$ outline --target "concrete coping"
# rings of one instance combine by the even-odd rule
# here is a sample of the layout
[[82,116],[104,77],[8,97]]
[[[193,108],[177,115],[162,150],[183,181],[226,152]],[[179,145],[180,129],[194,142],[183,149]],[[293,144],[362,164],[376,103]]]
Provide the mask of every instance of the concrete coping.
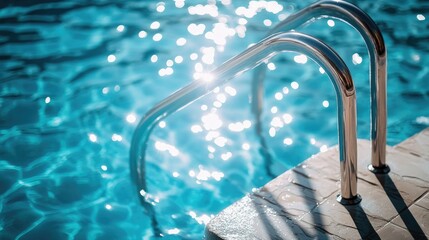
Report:
[[285,172],[256,191],[247,195],[240,200],[225,209],[212,219],[206,227],[206,239],[356,239],[429,239],[429,127],[414,136],[393,147],[387,146],[387,161],[392,171],[385,175],[376,175],[367,170],[367,166],[370,162],[370,142],[366,140],[358,140],[358,192],[363,199],[360,204],[352,206],[343,206],[336,201],[336,196],[339,191],[339,179],[338,146],[333,147],[308,159],[296,167]]

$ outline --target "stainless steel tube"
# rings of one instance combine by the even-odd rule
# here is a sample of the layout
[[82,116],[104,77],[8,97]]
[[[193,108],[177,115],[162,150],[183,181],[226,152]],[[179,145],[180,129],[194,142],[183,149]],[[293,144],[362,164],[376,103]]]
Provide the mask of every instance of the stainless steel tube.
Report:
[[[316,19],[330,17],[338,19],[345,22],[355,28],[362,36],[367,46],[370,58],[370,72],[371,106],[371,140],[372,144],[371,151],[371,164],[368,168],[372,171],[378,173],[385,173],[389,172],[389,168],[386,164],[386,127],[387,123],[386,90],[387,64],[387,52],[381,32],[374,21],[368,15],[355,5],[341,0],[323,0],[315,3],[288,17],[273,28],[268,35],[280,32],[285,32],[296,28],[304,24],[311,23]],[[262,87],[265,70],[264,66],[260,66],[255,73],[252,86],[253,90],[252,99],[253,97],[253,109],[256,114],[260,114],[262,110],[263,87]]]
[[[187,86],[177,91],[150,110],[140,121],[133,135],[130,152],[130,170],[139,192],[147,193],[145,166],[145,155],[148,139],[151,131],[161,119],[177,111],[201,97],[207,94],[215,88],[227,82],[239,74],[253,68],[268,59],[281,52],[288,51],[300,52],[307,55],[325,69],[335,89],[337,98],[340,159],[341,171],[341,199],[350,200],[343,203],[356,203],[361,199],[357,193],[357,163],[356,120],[356,98],[354,85],[348,69],[340,57],[328,46],[313,37],[295,32],[276,34],[265,39],[224,63],[210,73],[211,77],[209,81],[201,80],[194,81]],[[145,198],[139,195],[144,205],[153,210],[150,203],[145,203]]]

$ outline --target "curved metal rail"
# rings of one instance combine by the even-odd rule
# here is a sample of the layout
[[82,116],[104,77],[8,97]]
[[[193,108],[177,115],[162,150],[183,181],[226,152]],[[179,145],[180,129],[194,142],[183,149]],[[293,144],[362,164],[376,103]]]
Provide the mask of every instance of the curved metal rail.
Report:
[[[370,72],[371,106],[371,140],[372,144],[371,151],[371,164],[368,169],[376,173],[386,173],[390,170],[386,162],[386,127],[387,123],[386,90],[387,64],[387,52],[381,32],[374,21],[368,15],[355,5],[341,0],[323,0],[315,3],[288,17],[273,28],[268,35],[276,33],[289,31],[305,24],[313,22],[317,18],[323,18],[330,17],[338,19],[354,27],[362,36],[367,46],[370,58]],[[262,87],[266,69],[264,66],[259,66],[254,75],[252,86],[252,109],[258,117],[262,111],[263,87]]]
[[299,52],[307,55],[325,69],[336,91],[337,101],[340,158],[341,190],[338,200],[345,204],[351,204],[360,202],[360,197],[357,193],[357,155],[356,122],[356,98],[354,85],[348,69],[340,57],[330,48],[320,41],[310,36],[295,32],[272,35],[229,60],[211,72],[212,78],[206,81],[202,79],[193,82],[174,93],[150,110],[139,123],[133,136],[130,152],[130,170],[139,192],[144,194],[139,195],[142,203],[149,211],[153,212],[153,206],[143,197],[147,191],[145,171],[145,155],[148,138],[154,126],[165,117],[177,111],[201,97],[207,94],[216,87],[225,83],[239,74],[256,66],[280,52],[289,51]]

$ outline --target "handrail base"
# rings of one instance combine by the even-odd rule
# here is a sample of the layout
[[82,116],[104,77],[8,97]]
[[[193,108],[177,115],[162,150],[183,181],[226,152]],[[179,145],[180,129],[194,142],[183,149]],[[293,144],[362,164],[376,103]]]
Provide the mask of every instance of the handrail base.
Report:
[[344,198],[340,195],[342,194],[338,194],[336,200],[343,205],[355,205],[360,203],[362,199],[362,198],[358,193],[355,197],[349,198]]
[[375,174],[386,174],[390,172],[390,168],[387,164],[383,166],[379,167],[375,167],[371,164],[370,163],[367,167],[368,170]]

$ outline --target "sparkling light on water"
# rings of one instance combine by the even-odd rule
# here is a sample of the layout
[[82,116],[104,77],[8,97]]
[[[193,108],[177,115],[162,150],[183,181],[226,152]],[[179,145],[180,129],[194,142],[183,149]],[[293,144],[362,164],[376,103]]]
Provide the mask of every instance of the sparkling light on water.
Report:
[[228,125],[228,129],[233,132],[240,132],[244,130],[245,128],[242,122],[237,122],[235,123],[231,123]]
[[183,57],[181,56],[176,56],[174,60],[177,64],[179,64],[183,62]]
[[236,89],[230,86],[226,86],[228,87],[225,87],[225,92],[229,94],[231,96],[235,96],[237,93]]
[[91,133],[89,135],[88,133],[89,140],[92,142],[97,142],[97,136],[95,134]]
[[155,148],[159,151],[164,152],[164,151],[168,152],[171,156],[175,157],[179,155],[179,153],[180,153],[178,149],[172,145],[168,144],[164,142],[158,141],[156,141],[155,144]]
[[289,93],[289,91],[288,87],[283,87],[282,92],[284,93],[282,94],[286,94],[285,95]]
[[220,136],[220,133],[217,131],[209,131],[206,136],[205,139],[207,141],[211,141]]
[[125,28],[125,26],[123,25],[118,25],[116,29],[117,29],[118,32],[123,32]]
[[294,81],[290,83],[292,84],[291,85],[292,89],[296,89],[295,90],[299,88],[299,83],[298,83]]
[[199,125],[192,125],[191,130],[193,133],[198,133],[203,131],[202,127]]
[[140,31],[138,35],[140,37],[138,38],[143,38],[147,37],[147,32],[145,31]]
[[216,149],[212,146],[209,145],[207,148],[210,153],[212,153],[216,152]]
[[168,75],[172,75],[174,72],[173,68],[169,67],[165,68],[165,74]]
[[271,26],[272,25],[272,21],[268,19],[265,19],[263,22],[264,25],[267,26]]
[[322,102],[323,107],[328,108],[329,106],[329,101],[325,100]]
[[280,128],[284,126],[284,124],[280,117],[274,117],[271,121],[270,125],[273,127]]
[[245,150],[249,150],[250,149],[250,145],[247,143],[243,143],[242,145],[242,149]]
[[239,18],[238,23],[241,25],[245,25],[249,22],[244,18]]
[[421,124],[428,125],[429,127],[429,117],[420,116],[416,118],[415,122],[419,124]]
[[221,154],[221,159],[225,161],[227,161],[232,157],[232,153],[231,152],[227,152],[223,154]]
[[210,65],[214,63],[215,48],[213,47],[208,47],[206,48],[202,48],[203,55],[201,59],[205,64]]
[[275,137],[276,133],[276,129],[274,127],[270,127],[269,132],[270,137]]
[[174,3],[175,1],[175,6],[178,8],[183,8],[185,4],[185,0],[175,0]]
[[292,145],[293,144],[293,140],[290,138],[285,138],[283,141],[284,144],[287,145]]
[[111,138],[113,140],[111,141],[117,142],[121,142],[123,138],[122,137],[121,135],[117,134],[113,134]]
[[214,23],[214,28],[210,31],[205,34],[205,38],[211,40],[213,40],[214,43],[221,46],[224,46],[228,37],[231,37],[235,35],[235,31],[233,28],[229,28],[227,24],[223,23],[216,23],[215,25]]
[[190,15],[208,15],[212,17],[217,17],[219,13],[218,14],[218,9],[216,5],[209,4],[205,5],[199,4],[197,5],[188,7],[188,11]]
[[362,58],[358,53],[354,53],[352,56],[352,60],[354,65],[357,65],[362,63]]
[[160,22],[156,21],[155,21],[151,23],[150,28],[156,30],[154,29],[159,29],[160,27]]
[[201,225],[206,225],[210,221],[213,216],[210,216],[206,214],[203,214],[199,216],[193,211],[191,211],[190,210],[189,215]]
[[158,56],[156,55],[152,55],[150,60],[152,60],[150,61],[154,63],[158,61]]
[[278,112],[278,108],[275,106],[273,106],[270,111],[272,111],[270,112],[274,114]]
[[180,233],[180,230],[177,228],[172,228],[174,229],[169,229],[167,230],[167,234],[174,235],[176,235]]
[[165,3],[163,2],[159,2],[156,7],[156,11],[162,13],[160,12],[164,12],[165,8]]
[[112,54],[110,55],[108,55],[107,60],[109,63],[112,63],[116,61],[116,56]]
[[196,60],[198,58],[198,54],[197,53],[194,53],[190,54],[190,59],[192,60]]
[[186,44],[187,40],[186,39],[182,37],[183,38],[178,38],[176,41],[176,45],[179,46],[184,46]]
[[160,121],[158,125],[159,125],[160,128],[165,128],[166,126],[166,122],[164,121]]
[[194,70],[197,72],[203,72],[204,68],[202,64],[202,63],[199,62],[194,65]]
[[227,99],[225,94],[221,93],[216,95],[216,99],[222,103],[225,103]]
[[243,123],[244,128],[250,128],[252,124],[253,123],[249,120],[244,120]]
[[235,13],[239,16],[244,16],[247,18],[252,18],[259,12],[264,9],[268,12],[275,14],[276,14],[283,10],[283,6],[281,5],[276,1],[255,1],[253,0],[248,2],[248,7],[240,6],[235,10]]
[[131,113],[126,116],[126,121],[130,123],[135,123],[137,119],[135,114],[133,113]]
[[298,55],[294,57],[294,60],[296,63],[303,64],[307,63],[308,59],[306,55],[300,54],[302,55]]
[[223,124],[222,120],[220,118],[217,114],[213,113],[208,113],[210,114],[203,115],[201,119],[201,120],[203,123],[204,128],[207,130],[216,130],[220,128]]
[[157,33],[153,36],[153,40],[156,41],[160,41],[162,38],[163,37],[161,33]]
[[217,137],[214,141],[215,144],[220,147],[224,147],[228,141],[226,138],[221,136],[222,137]]
[[285,113],[287,114],[283,114],[282,117],[285,124],[290,124],[293,120],[293,118],[291,114]]
[[104,94],[108,94],[109,92],[109,88],[108,87],[104,87],[103,89],[102,87],[102,93]]
[[187,29],[189,33],[195,36],[200,35],[202,35],[204,32],[206,28],[207,27],[203,24],[199,24],[191,23],[192,24],[188,25]]

